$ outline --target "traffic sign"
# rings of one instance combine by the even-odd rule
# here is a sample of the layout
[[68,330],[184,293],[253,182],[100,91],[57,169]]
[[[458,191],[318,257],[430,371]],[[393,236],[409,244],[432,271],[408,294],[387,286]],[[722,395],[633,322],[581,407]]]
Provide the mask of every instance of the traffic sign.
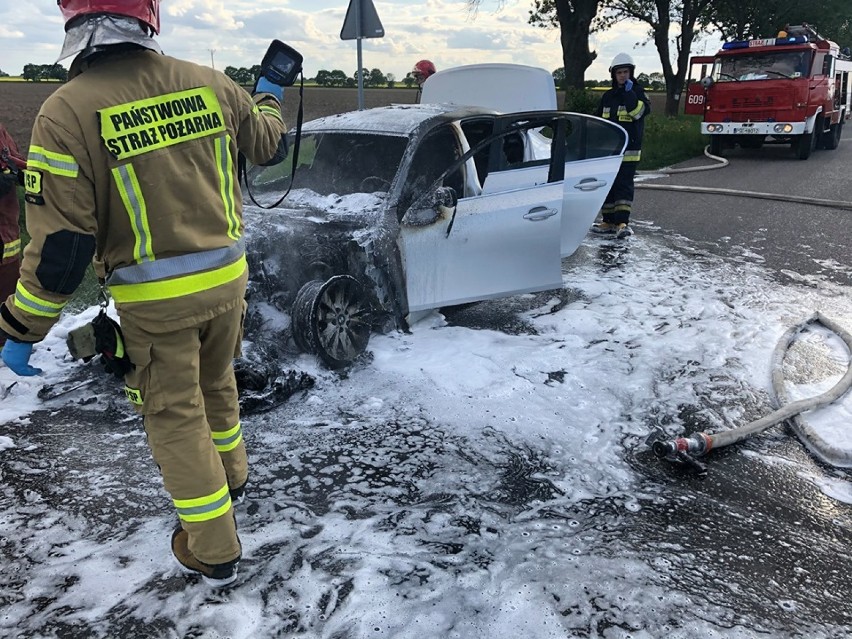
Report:
[[340,35],[341,40],[349,40],[365,38],[383,38],[385,33],[372,0],[350,0]]

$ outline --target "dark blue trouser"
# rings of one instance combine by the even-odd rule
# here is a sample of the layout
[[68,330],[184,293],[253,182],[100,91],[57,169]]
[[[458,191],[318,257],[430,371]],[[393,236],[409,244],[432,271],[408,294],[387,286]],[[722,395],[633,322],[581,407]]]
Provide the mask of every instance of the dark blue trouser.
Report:
[[603,222],[612,224],[629,223],[634,195],[634,180],[637,162],[631,161],[623,161],[602,207],[601,212]]

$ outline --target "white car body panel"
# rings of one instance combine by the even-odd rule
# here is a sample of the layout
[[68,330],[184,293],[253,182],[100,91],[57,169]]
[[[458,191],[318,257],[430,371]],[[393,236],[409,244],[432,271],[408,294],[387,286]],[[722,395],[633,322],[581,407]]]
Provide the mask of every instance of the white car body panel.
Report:
[[574,253],[594,221],[613,183],[622,161],[621,155],[578,161],[570,161],[565,163],[565,175],[561,222],[561,257],[566,257]]
[[557,182],[493,195],[486,195],[460,200],[454,215],[448,215],[438,222],[422,227],[403,226],[399,242],[406,267],[406,283],[409,313],[472,301],[500,297],[517,293],[552,289],[562,287],[561,264],[559,259],[562,197],[562,183]]
[[428,78],[422,87],[421,104],[445,103],[486,108],[506,113],[551,110],[557,110],[557,99],[554,80],[550,72],[542,68],[515,64],[497,63],[487,63],[455,67],[439,71]]

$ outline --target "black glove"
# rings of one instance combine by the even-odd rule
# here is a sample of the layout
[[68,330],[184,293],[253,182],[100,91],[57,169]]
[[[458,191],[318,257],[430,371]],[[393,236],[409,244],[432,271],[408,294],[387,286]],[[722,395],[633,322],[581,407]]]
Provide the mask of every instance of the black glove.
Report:
[[121,379],[134,368],[134,367],[126,353],[120,325],[102,310],[92,322],[95,338],[96,351],[101,354],[102,363],[106,371]]

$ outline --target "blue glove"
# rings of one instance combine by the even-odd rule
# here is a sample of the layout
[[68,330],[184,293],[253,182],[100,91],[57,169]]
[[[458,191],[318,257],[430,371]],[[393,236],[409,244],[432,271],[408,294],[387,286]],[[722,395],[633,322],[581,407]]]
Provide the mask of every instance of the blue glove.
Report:
[[625,91],[631,91],[633,87],[634,84],[632,80],[628,78],[625,83],[624,86]]
[[255,85],[254,94],[261,93],[268,93],[273,95],[277,98],[279,102],[283,104],[283,87],[270,82],[265,76],[261,75]]
[[29,365],[29,360],[31,356],[34,344],[26,342],[17,342],[10,339],[7,339],[0,356],[5,364],[15,373],[20,376],[33,376],[42,373],[41,369]]

